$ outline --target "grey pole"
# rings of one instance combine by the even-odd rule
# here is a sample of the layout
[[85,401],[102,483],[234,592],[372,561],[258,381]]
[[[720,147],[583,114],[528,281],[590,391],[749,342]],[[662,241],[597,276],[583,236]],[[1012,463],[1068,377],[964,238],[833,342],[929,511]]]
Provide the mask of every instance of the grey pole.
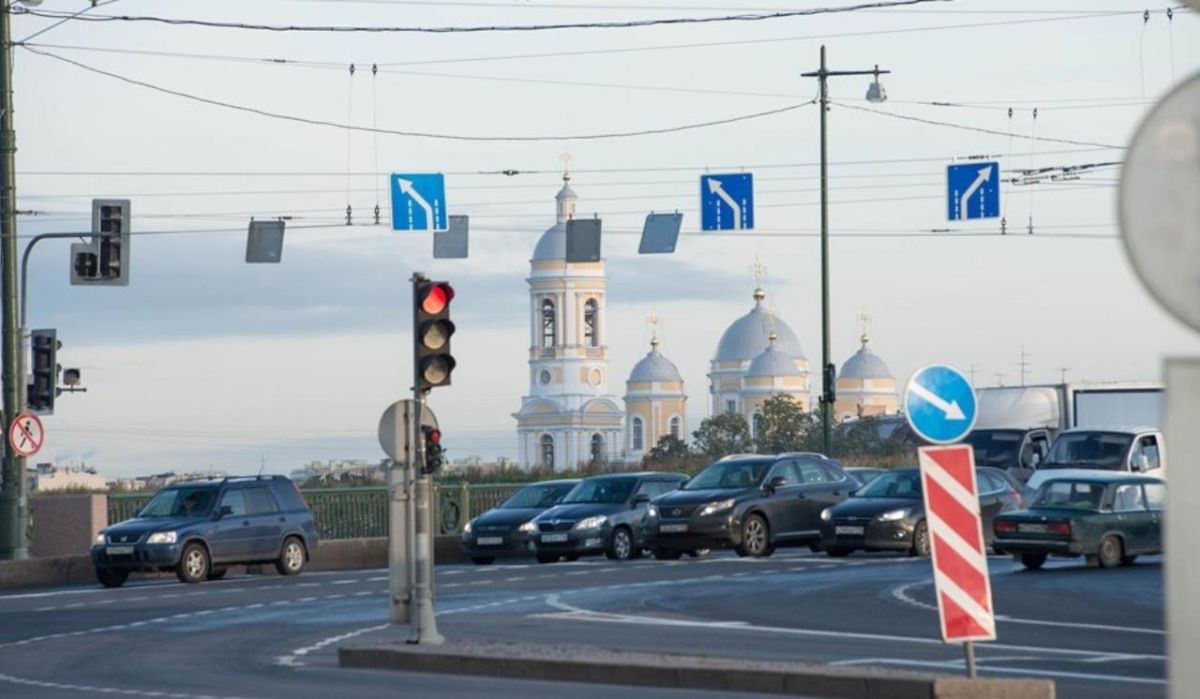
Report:
[[15,182],[15,131],[13,122],[12,50],[9,7],[6,2],[0,9],[0,125],[0,239],[0,294],[2,298],[2,372],[4,446],[3,467],[0,477],[0,559],[21,559],[29,557],[26,535],[28,518],[25,459],[17,455],[8,443],[8,434],[12,424],[22,409],[19,384],[25,380],[20,370],[22,349],[17,324],[17,240]]
[[[409,624],[412,585],[409,575],[411,556],[409,545],[408,511],[411,505],[411,434],[406,435],[405,459],[392,462],[388,472],[389,501],[388,518],[389,527],[388,550],[389,584],[389,621],[393,624]],[[411,424],[410,407],[406,402],[402,417],[408,433]]]
[[[425,472],[425,446],[421,426],[421,416],[424,408],[425,394],[421,389],[420,370],[414,355],[414,378],[413,387],[415,414],[410,433],[415,447],[414,452],[413,471],[416,476],[414,549],[415,569],[415,603],[411,610],[411,632],[407,642],[413,644],[441,645],[445,638],[438,633],[433,602],[433,580],[434,546],[432,507],[432,475]],[[412,278],[414,300],[417,290],[417,283],[426,280],[422,274],[415,272]],[[416,316],[414,303],[414,349],[416,344]]]
[[964,643],[967,675],[971,679],[976,679],[977,673],[974,650],[974,646],[972,641],[969,640]]

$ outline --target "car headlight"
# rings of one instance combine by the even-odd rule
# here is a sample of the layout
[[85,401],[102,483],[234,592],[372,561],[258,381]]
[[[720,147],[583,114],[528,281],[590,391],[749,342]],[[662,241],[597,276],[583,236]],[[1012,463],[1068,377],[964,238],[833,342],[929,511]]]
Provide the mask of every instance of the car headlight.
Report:
[[880,514],[877,519],[884,522],[901,520],[909,514],[909,510],[905,509],[899,509]]
[[710,515],[730,509],[735,505],[735,499],[731,499],[722,500],[709,503],[699,510],[698,515],[702,517]]
[[831,518],[831,508],[826,508],[821,511],[820,516],[821,521],[829,521]]
[[658,518],[659,514],[658,508],[654,505],[650,504],[647,509],[647,513],[649,517],[654,518]]
[[521,532],[527,533],[531,533],[537,530],[537,526],[535,525],[533,521],[529,521],[522,524],[518,529]]
[[102,545],[106,543],[106,537],[105,533],[101,532],[96,536],[94,540],[94,544],[98,545]]
[[576,523],[573,528],[578,530],[589,529],[595,529],[604,525],[607,521],[607,517],[602,515],[585,518]]
[[470,534],[472,531],[472,521],[468,521],[464,526],[463,531],[464,534]]
[[147,544],[172,544],[177,542],[177,532],[173,531],[169,531],[167,532],[158,532],[151,534],[147,540]]

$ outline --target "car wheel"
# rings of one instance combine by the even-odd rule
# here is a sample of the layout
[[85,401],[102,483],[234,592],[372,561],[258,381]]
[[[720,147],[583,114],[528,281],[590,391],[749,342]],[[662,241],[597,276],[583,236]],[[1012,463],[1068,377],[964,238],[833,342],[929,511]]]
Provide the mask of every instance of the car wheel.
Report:
[[930,556],[930,542],[927,522],[923,520],[918,522],[914,529],[912,547],[910,551],[911,555],[926,557]]
[[834,547],[825,547],[826,556],[838,558],[846,557],[853,551],[850,548],[833,546]]
[[610,537],[609,545],[606,551],[606,557],[612,560],[629,560],[635,557],[634,553],[635,549],[632,536],[626,528],[622,527],[618,527],[613,532]]
[[677,560],[681,558],[684,553],[681,551],[656,548],[652,550],[653,557],[658,560]]
[[752,514],[743,521],[741,541],[736,548],[738,555],[744,557],[761,557],[770,555],[771,551],[770,544],[770,531],[766,520],[760,515]]
[[489,565],[495,562],[495,557],[471,557],[471,561],[476,565]]
[[195,541],[184,546],[179,562],[176,567],[176,576],[182,582],[190,584],[197,584],[206,578],[211,568],[209,555],[204,546]]
[[223,579],[226,575],[229,570],[225,568],[217,569],[213,568],[215,569],[210,570],[206,577],[207,580],[214,581]]
[[568,554],[563,557],[567,562],[574,562],[580,559],[580,554]]
[[1047,559],[1047,554],[1043,553],[1024,553],[1020,555],[1020,561],[1025,568],[1029,570],[1038,570],[1043,566]]
[[538,553],[536,557],[537,562],[541,564],[549,564],[558,562],[561,556],[553,554]]
[[1123,546],[1120,540],[1114,536],[1105,536],[1100,543],[1097,552],[1098,565],[1103,568],[1112,568],[1120,565],[1124,555]]
[[1133,565],[1136,561],[1138,557],[1137,555],[1124,555],[1121,559],[1121,565]]
[[124,570],[120,570],[97,568],[95,571],[98,581],[106,588],[114,588],[122,586],[127,580],[129,576],[129,572]]
[[279,574],[286,576],[298,575],[304,567],[306,556],[304,545],[297,537],[289,537],[284,541],[279,558],[275,561],[275,566]]
[[824,551],[824,545],[819,542],[814,543],[809,543],[808,547],[811,552],[818,553]]
[[692,558],[700,558],[707,557],[711,552],[711,550],[707,548],[702,548],[698,549],[695,549],[687,552],[687,555]]

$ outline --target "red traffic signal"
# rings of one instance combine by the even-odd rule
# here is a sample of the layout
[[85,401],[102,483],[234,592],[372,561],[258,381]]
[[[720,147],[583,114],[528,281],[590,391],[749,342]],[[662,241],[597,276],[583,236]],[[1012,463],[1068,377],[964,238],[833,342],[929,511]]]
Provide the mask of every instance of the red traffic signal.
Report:
[[450,340],[456,329],[449,316],[450,304],[455,295],[452,285],[444,281],[432,282],[422,278],[414,278],[414,357],[416,382],[421,391],[427,391],[434,387],[449,385],[451,373],[457,364],[450,352]]
[[437,315],[442,313],[454,297],[454,291],[450,284],[443,281],[426,285],[419,300],[421,311],[429,315]]

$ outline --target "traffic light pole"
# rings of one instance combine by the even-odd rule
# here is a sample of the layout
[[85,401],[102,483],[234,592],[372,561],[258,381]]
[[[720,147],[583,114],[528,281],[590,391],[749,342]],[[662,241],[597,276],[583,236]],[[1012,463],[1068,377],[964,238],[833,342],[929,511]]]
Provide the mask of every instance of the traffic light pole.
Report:
[[15,167],[15,133],[13,117],[12,53],[10,15],[8,3],[0,7],[0,268],[0,295],[2,299],[2,344],[0,348],[2,373],[4,446],[2,473],[0,477],[0,559],[21,559],[29,557],[26,536],[28,517],[25,459],[17,455],[8,443],[7,435],[22,406],[20,398],[25,377],[21,372],[22,345],[17,322],[17,245]]
[[[432,475],[425,467],[425,442],[422,429],[421,418],[424,409],[426,393],[423,389],[419,363],[414,355],[413,398],[416,408],[410,426],[409,434],[414,445],[411,451],[414,457],[412,464],[413,472],[416,477],[415,506],[410,508],[410,515],[415,521],[415,526],[412,530],[414,539],[415,587],[415,603],[411,607],[410,637],[407,642],[411,644],[441,645],[445,638],[438,633],[433,602],[434,595],[433,586],[434,545],[432,508]],[[413,286],[413,298],[416,299],[419,284],[428,280],[421,273],[415,273],[411,279]],[[414,310],[414,339],[419,331],[416,315]]]

